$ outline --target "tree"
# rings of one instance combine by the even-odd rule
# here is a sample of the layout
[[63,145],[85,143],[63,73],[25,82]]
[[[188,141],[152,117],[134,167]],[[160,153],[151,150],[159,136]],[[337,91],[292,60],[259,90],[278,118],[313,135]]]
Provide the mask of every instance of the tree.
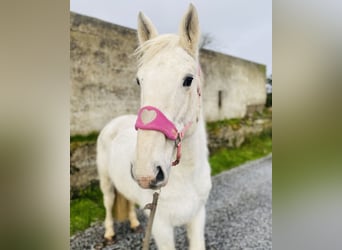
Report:
[[271,75],[267,77],[266,82],[266,88],[267,96],[266,103],[266,107],[272,107],[272,73]]
[[214,40],[214,37],[209,33],[203,33],[201,36],[199,48],[200,46],[200,49],[205,48],[207,48],[207,46],[212,44]]
[[268,76],[266,80],[266,82],[271,85],[272,85],[272,74]]

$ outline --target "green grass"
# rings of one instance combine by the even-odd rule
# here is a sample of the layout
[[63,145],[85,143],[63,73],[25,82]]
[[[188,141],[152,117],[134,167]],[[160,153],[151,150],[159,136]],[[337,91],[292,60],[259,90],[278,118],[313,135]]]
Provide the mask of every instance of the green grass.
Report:
[[101,191],[98,184],[89,187],[80,193],[77,198],[71,200],[70,205],[70,236],[77,232],[85,229],[89,227],[92,222],[99,221],[103,221],[105,216],[105,211],[103,205],[103,200]]
[[258,136],[254,136],[247,138],[240,148],[227,148],[221,149],[216,152],[212,155],[211,155],[209,160],[211,167],[212,171],[212,175],[216,175],[223,171],[230,169],[248,161],[254,160],[262,157],[267,155],[272,152],[272,131],[267,131],[269,132],[265,132]]
[[96,142],[97,138],[99,134],[99,132],[95,131],[92,132],[86,135],[76,135],[70,136],[70,140],[71,144],[73,142]]
[[208,122],[206,125],[206,127],[209,133],[209,131],[214,131],[223,127],[230,126],[232,126],[233,129],[239,129],[241,124],[244,120],[238,118],[234,118],[232,119],[228,119],[212,122]]
[[71,201],[70,210],[70,234],[72,235],[78,231],[84,230],[90,226],[92,222],[99,221],[103,221],[105,215],[105,211],[102,205],[102,201],[101,203],[97,203],[92,200],[85,198],[81,198],[83,199],[79,199],[73,200]]
[[87,144],[92,144],[96,143],[97,138],[100,132],[94,131],[90,133],[85,135],[76,135],[70,136],[70,150],[71,152],[81,146]]
[[[223,171],[230,169],[248,161],[260,158],[267,155],[272,152],[272,130],[265,132],[258,136],[254,136],[247,138],[240,148],[233,149],[229,148],[220,149],[211,155],[209,160],[212,168],[212,175],[215,175]],[[105,215],[105,211],[103,205],[102,194],[99,188],[98,184],[94,184],[80,193],[78,193],[75,199],[71,200],[70,209],[70,235],[74,234],[78,231],[84,230],[90,226],[92,222],[99,221],[103,221]],[[217,126],[223,126],[225,122],[214,125]],[[237,121],[233,121],[234,124]]]

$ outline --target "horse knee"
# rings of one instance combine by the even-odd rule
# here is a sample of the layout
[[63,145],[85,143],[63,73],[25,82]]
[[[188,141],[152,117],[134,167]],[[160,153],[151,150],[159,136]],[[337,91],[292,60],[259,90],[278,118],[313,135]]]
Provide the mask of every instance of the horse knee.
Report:
[[108,176],[104,175],[100,175],[99,177],[100,183],[100,188],[103,193],[107,192],[111,192],[115,189],[114,188],[113,184]]

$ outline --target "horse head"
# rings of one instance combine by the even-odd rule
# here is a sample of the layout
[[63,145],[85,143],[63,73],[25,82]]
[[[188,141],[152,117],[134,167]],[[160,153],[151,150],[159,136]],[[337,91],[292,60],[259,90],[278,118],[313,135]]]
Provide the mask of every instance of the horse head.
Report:
[[136,123],[137,139],[135,160],[132,166],[132,176],[142,188],[159,188],[167,184],[172,165],[177,165],[180,159],[181,147],[181,139],[185,140],[194,133],[199,117],[201,106],[201,92],[200,69],[198,61],[199,39],[200,35],[198,18],[196,8],[191,4],[181,22],[178,35],[168,34],[160,36],[149,18],[139,12],[138,17],[138,31],[139,47],[137,51],[139,66],[137,74],[137,82],[141,90],[141,106]]

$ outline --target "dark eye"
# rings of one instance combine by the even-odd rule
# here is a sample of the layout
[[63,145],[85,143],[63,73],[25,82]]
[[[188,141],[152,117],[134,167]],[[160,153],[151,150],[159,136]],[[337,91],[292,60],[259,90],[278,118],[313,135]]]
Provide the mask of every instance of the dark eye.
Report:
[[193,77],[189,76],[188,76],[184,79],[183,86],[186,87],[190,87],[192,83]]
[[136,78],[136,81],[139,86],[140,86],[140,82],[138,78]]

